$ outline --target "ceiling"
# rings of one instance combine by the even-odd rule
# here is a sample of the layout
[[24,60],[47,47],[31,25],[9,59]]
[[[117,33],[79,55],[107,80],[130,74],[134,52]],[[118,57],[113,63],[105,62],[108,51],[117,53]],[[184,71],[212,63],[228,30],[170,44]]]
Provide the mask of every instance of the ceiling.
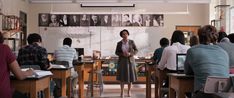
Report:
[[44,4],[49,3],[210,3],[211,0],[29,0],[30,3],[46,3]]

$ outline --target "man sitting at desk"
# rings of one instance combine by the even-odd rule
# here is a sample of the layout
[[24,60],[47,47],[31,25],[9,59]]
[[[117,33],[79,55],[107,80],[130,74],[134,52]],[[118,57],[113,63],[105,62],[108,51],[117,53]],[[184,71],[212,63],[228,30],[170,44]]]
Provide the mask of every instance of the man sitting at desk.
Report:
[[[73,67],[73,60],[77,60],[78,58],[78,56],[76,50],[73,48],[71,48],[72,40],[71,38],[65,38],[63,41],[63,47],[58,48],[60,49],[55,50],[54,56],[56,61],[65,61],[69,62],[69,67]],[[76,86],[77,82],[77,72],[74,71],[74,68],[71,69],[72,83],[72,87],[74,88]]]
[[208,76],[214,76],[229,77],[229,58],[227,52],[220,47],[214,44],[218,43],[217,42],[218,34],[215,27],[210,25],[206,25],[199,30],[198,33],[200,44],[191,48],[187,51],[187,54],[185,62],[185,73],[189,75],[194,75],[194,86],[195,96],[192,98],[210,98],[214,95],[206,94],[205,94],[202,92],[201,91],[205,84],[206,80]]
[[31,35],[30,33],[27,39],[29,45],[26,46],[20,49],[19,51],[17,60],[20,65],[39,65],[41,69],[42,70],[46,70],[50,67],[49,62],[47,58],[47,50],[45,48],[41,47],[41,45],[42,39],[40,35],[36,33],[32,33]]

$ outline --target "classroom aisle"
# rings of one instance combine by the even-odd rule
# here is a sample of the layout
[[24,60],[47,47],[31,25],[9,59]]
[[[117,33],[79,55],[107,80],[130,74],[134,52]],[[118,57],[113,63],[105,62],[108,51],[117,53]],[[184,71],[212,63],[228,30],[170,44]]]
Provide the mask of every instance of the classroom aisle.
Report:
[[[96,96],[92,98],[122,98],[120,96],[120,85],[118,84],[105,84],[104,87],[104,92],[102,96],[99,96],[99,90],[97,89],[94,90],[94,96]],[[134,84],[132,87],[132,95],[131,97],[127,97],[127,85],[125,85],[125,88],[124,93],[125,97],[123,98],[145,98],[146,94],[145,89],[146,91],[145,86],[145,84]],[[154,96],[154,89],[152,89],[152,96]],[[78,98],[76,95],[74,98]],[[84,97],[86,98],[90,98],[92,97]],[[152,87],[153,88],[154,88],[153,84]],[[85,94],[86,96],[86,93]]]

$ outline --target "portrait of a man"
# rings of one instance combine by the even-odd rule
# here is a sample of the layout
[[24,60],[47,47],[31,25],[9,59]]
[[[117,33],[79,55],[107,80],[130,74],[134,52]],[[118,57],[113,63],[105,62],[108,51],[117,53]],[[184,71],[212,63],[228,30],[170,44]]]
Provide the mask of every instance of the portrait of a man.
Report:
[[143,17],[143,26],[148,26],[146,27],[153,26],[152,19],[152,15],[148,14],[144,14]]
[[74,15],[69,15],[68,18],[68,22],[69,26],[80,26],[80,15],[72,14]]
[[121,26],[121,14],[112,14],[112,26]]
[[52,14],[51,16],[50,14],[50,21],[49,26],[52,27],[56,27],[60,26],[59,22],[58,21],[58,17],[59,15]]
[[80,26],[89,26],[90,24],[90,15],[86,14],[82,14],[81,16],[80,14]]
[[122,17],[122,26],[132,26],[132,18],[130,14],[123,14]]
[[111,26],[111,15],[105,14],[107,15],[101,15],[101,26]]
[[90,26],[100,26],[101,25],[100,16],[98,15],[93,14],[92,16],[91,14],[90,21]]
[[39,14],[39,18],[38,16],[39,22],[39,26],[49,26],[49,14],[45,13],[43,13]]

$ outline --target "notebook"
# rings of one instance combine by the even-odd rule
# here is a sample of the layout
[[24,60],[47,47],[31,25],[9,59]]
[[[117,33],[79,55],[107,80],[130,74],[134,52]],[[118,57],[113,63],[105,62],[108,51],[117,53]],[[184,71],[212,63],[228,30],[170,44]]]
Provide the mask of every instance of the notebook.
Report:
[[184,63],[186,58],[186,54],[177,54],[176,57],[176,69],[177,73],[184,73]]

